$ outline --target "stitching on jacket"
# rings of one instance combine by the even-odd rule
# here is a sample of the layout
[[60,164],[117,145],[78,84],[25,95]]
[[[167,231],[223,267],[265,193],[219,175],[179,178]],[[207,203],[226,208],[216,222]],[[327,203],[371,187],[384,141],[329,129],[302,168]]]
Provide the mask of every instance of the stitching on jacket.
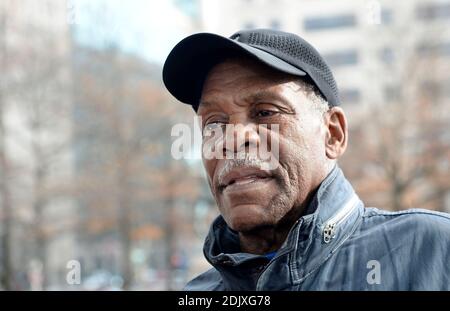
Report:
[[367,207],[366,209],[370,208],[372,209],[368,212],[374,212],[370,214],[366,214],[366,213],[362,215],[363,218],[367,218],[381,216],[387,216],[385,217],[391,216],[389,217],[408,215],[420,215],[420,214],[424,215],[437,216],[445,219],[450,220],[450,216],[447,215],[441,212],[432,211],[420,209],[412,209],[400,211],[396,211],[396,212],[380,210],[381,209],[371,207]]
[[[342,245],[353,235],[357,228],[361,225],[363,218],[358,216],[362,216],[360,212],[360,208],[356,209],[358,214],[357,216],[357,220],[355,222],[353,226],[350,230],[347,236],[344,237],[328,254],[324,259],[324,260],[320,262],[314,267],[303,277],[294,283],[294,285],[298,285],[302,283],[308,277],[327,261],[327,260],[331,258]],[[362,204],[362,202],[360,199],[360,204]]]

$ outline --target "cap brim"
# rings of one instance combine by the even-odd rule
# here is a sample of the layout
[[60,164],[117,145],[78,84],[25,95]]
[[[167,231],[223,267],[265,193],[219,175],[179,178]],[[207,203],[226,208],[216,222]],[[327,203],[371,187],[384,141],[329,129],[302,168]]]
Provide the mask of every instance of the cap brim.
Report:
[[254,57],[267,65],[275,69],[292,75],[305,76],[305,72],[276,57],[271,54],[264,51],[231,39],[210,33],[199,33],[190,36],[179,42],[172,50],[167,58],[163,68],[163,81],[166,87],[173,96],[182,102],[193,106],[194,110],[197,110],[198,105],[204,81],[211,68],[218,63],[228,57],[242,54]]

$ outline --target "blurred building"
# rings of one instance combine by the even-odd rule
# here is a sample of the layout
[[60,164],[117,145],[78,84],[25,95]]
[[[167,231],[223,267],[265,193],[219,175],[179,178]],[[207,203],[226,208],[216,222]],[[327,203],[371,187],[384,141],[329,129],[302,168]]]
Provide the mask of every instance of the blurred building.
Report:
[[[293,1],[285,0],[240,0],[222,1],[214,0],[212,1],[202,1],[202,10],[203,30],[214,32],[228,36],[240,29],[259,28],[272,28],[297,33],[315,46],[326,59],[332,68],[339,86],[341,98],[346,108],[353,110],[352,106],[361,107],[395,96],[395,86],[390,80],[396,77],[396,69],[401,68],[401,64],[408,61],[408,57],[411,52],[400,50],[405,49],[417,50],[423,55],[435,51],[442,55],[447,69],[450,56],[450,35],[447,30],[450,25],[450,2],[433,0],[423,1],[383,1],[371,0],[367,1],[353,0],[334,1],[318,0]],[[448,74],[446,78],[435,77],[448,86]]]
[[9,288],[26,289],[39,289],[51,284],[65,284],[66,263],[74,256],[74,239],[70,228],[73,215],[73,206],[67,187],[72,174],[70,141],[71,133],[71,109],[70,68],[68,60],[70,53],[70,39],[69,26],[66,19],[66,2],[57,0],[35,1],[20,0],[16,1],[5,0],[0,2],[1,89],[0,101],[1,108],[0,120],[4,130],[0,138],[6,161],[0,171],[0,178],[7,178],[5,192],[9,198],[7,205],[3,199],[2,221],[5,221],[5,209],[9,208],[8,226],[1,225],[4,236],[9,230],[8,243],[4,243],[0,253],[3,258],[9,252]]

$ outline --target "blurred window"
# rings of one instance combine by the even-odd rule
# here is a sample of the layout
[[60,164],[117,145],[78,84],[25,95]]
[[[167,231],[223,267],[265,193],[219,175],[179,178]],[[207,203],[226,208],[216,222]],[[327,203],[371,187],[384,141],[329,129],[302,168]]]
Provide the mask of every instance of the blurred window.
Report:
[[393,15],[392,11],[387,9],[383,9],[381,12],[381,23],[384,24],[391,24],[393,20]]
[[420,19],[428,21],[432,20],[447,19],[450,17],[450,3],[435,3],[433,4],[425,4],[421,5],[416,8],[416,16]]
[[387,64],[392,64],[395,60],[395,54],[393,49],[389,47],[385,47],[380,50],[379,55],[381,61]]
[[387,86],[385,89],[385,96],[386,100],[391,101],[398,101],[400,98],[400,88],[397,86]]
[[270,23],[270,28],[273,29],[277,30],[281,29],[281,24],[279,20],[274,19],[274,21],[273,19]]
[[255,24],[252,22],[246,22],[244,25],[243,29],[253,29],[255,28]]
[[356,89],[342,89],[339,93],[341,101],[344,105],[347,104],[353,104],[359,102],[361,97],[360,90]]
[[442,42],[438,43],[424,43],[420,44],[417,48],[417,52],[422,56],[450,56],[450,42]]
[[345,51],[341,51],[325,54],[324,57],[328,64],[332,67],[351,65],[354,65],[358,63],[358,54],[356,50],[347,50]]
[[320,17],[316,17],[306,18],[304,21],[304,29],[308,31],[318,31],[328,29],[351,27],[356,26],[356,17],[352,14],[345,14],[341,15],[329,16]]
[[423,81],[421,84],[421,90],[423,95],[429,97],[429,98],[438,99],[450,98],[450,90],[449,86],[450,81],[449,80],[445,81],[433,81],[427,80],[429,81]]

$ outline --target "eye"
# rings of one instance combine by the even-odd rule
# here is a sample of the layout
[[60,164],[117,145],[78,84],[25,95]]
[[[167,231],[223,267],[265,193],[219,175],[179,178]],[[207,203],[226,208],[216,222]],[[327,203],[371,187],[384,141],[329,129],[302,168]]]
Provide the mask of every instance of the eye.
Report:
[[210,122],[205,125],[205,129],[211,130],[215,130],[214,129],[219,127],[223,125],[224,123],[220,121],[212,121],[214,122]]
[[256,116],[259,117],[270,117],[275,115],[278,114],[278,111],[270,110],[264,109],[266,110],[260,110],[256,112]]
[[212,121],[206,124],[205,125],[203,129],[203,136],[211,136],[212,133],[217,130],[222,128],[225,124],[224,122],[220,121]]

